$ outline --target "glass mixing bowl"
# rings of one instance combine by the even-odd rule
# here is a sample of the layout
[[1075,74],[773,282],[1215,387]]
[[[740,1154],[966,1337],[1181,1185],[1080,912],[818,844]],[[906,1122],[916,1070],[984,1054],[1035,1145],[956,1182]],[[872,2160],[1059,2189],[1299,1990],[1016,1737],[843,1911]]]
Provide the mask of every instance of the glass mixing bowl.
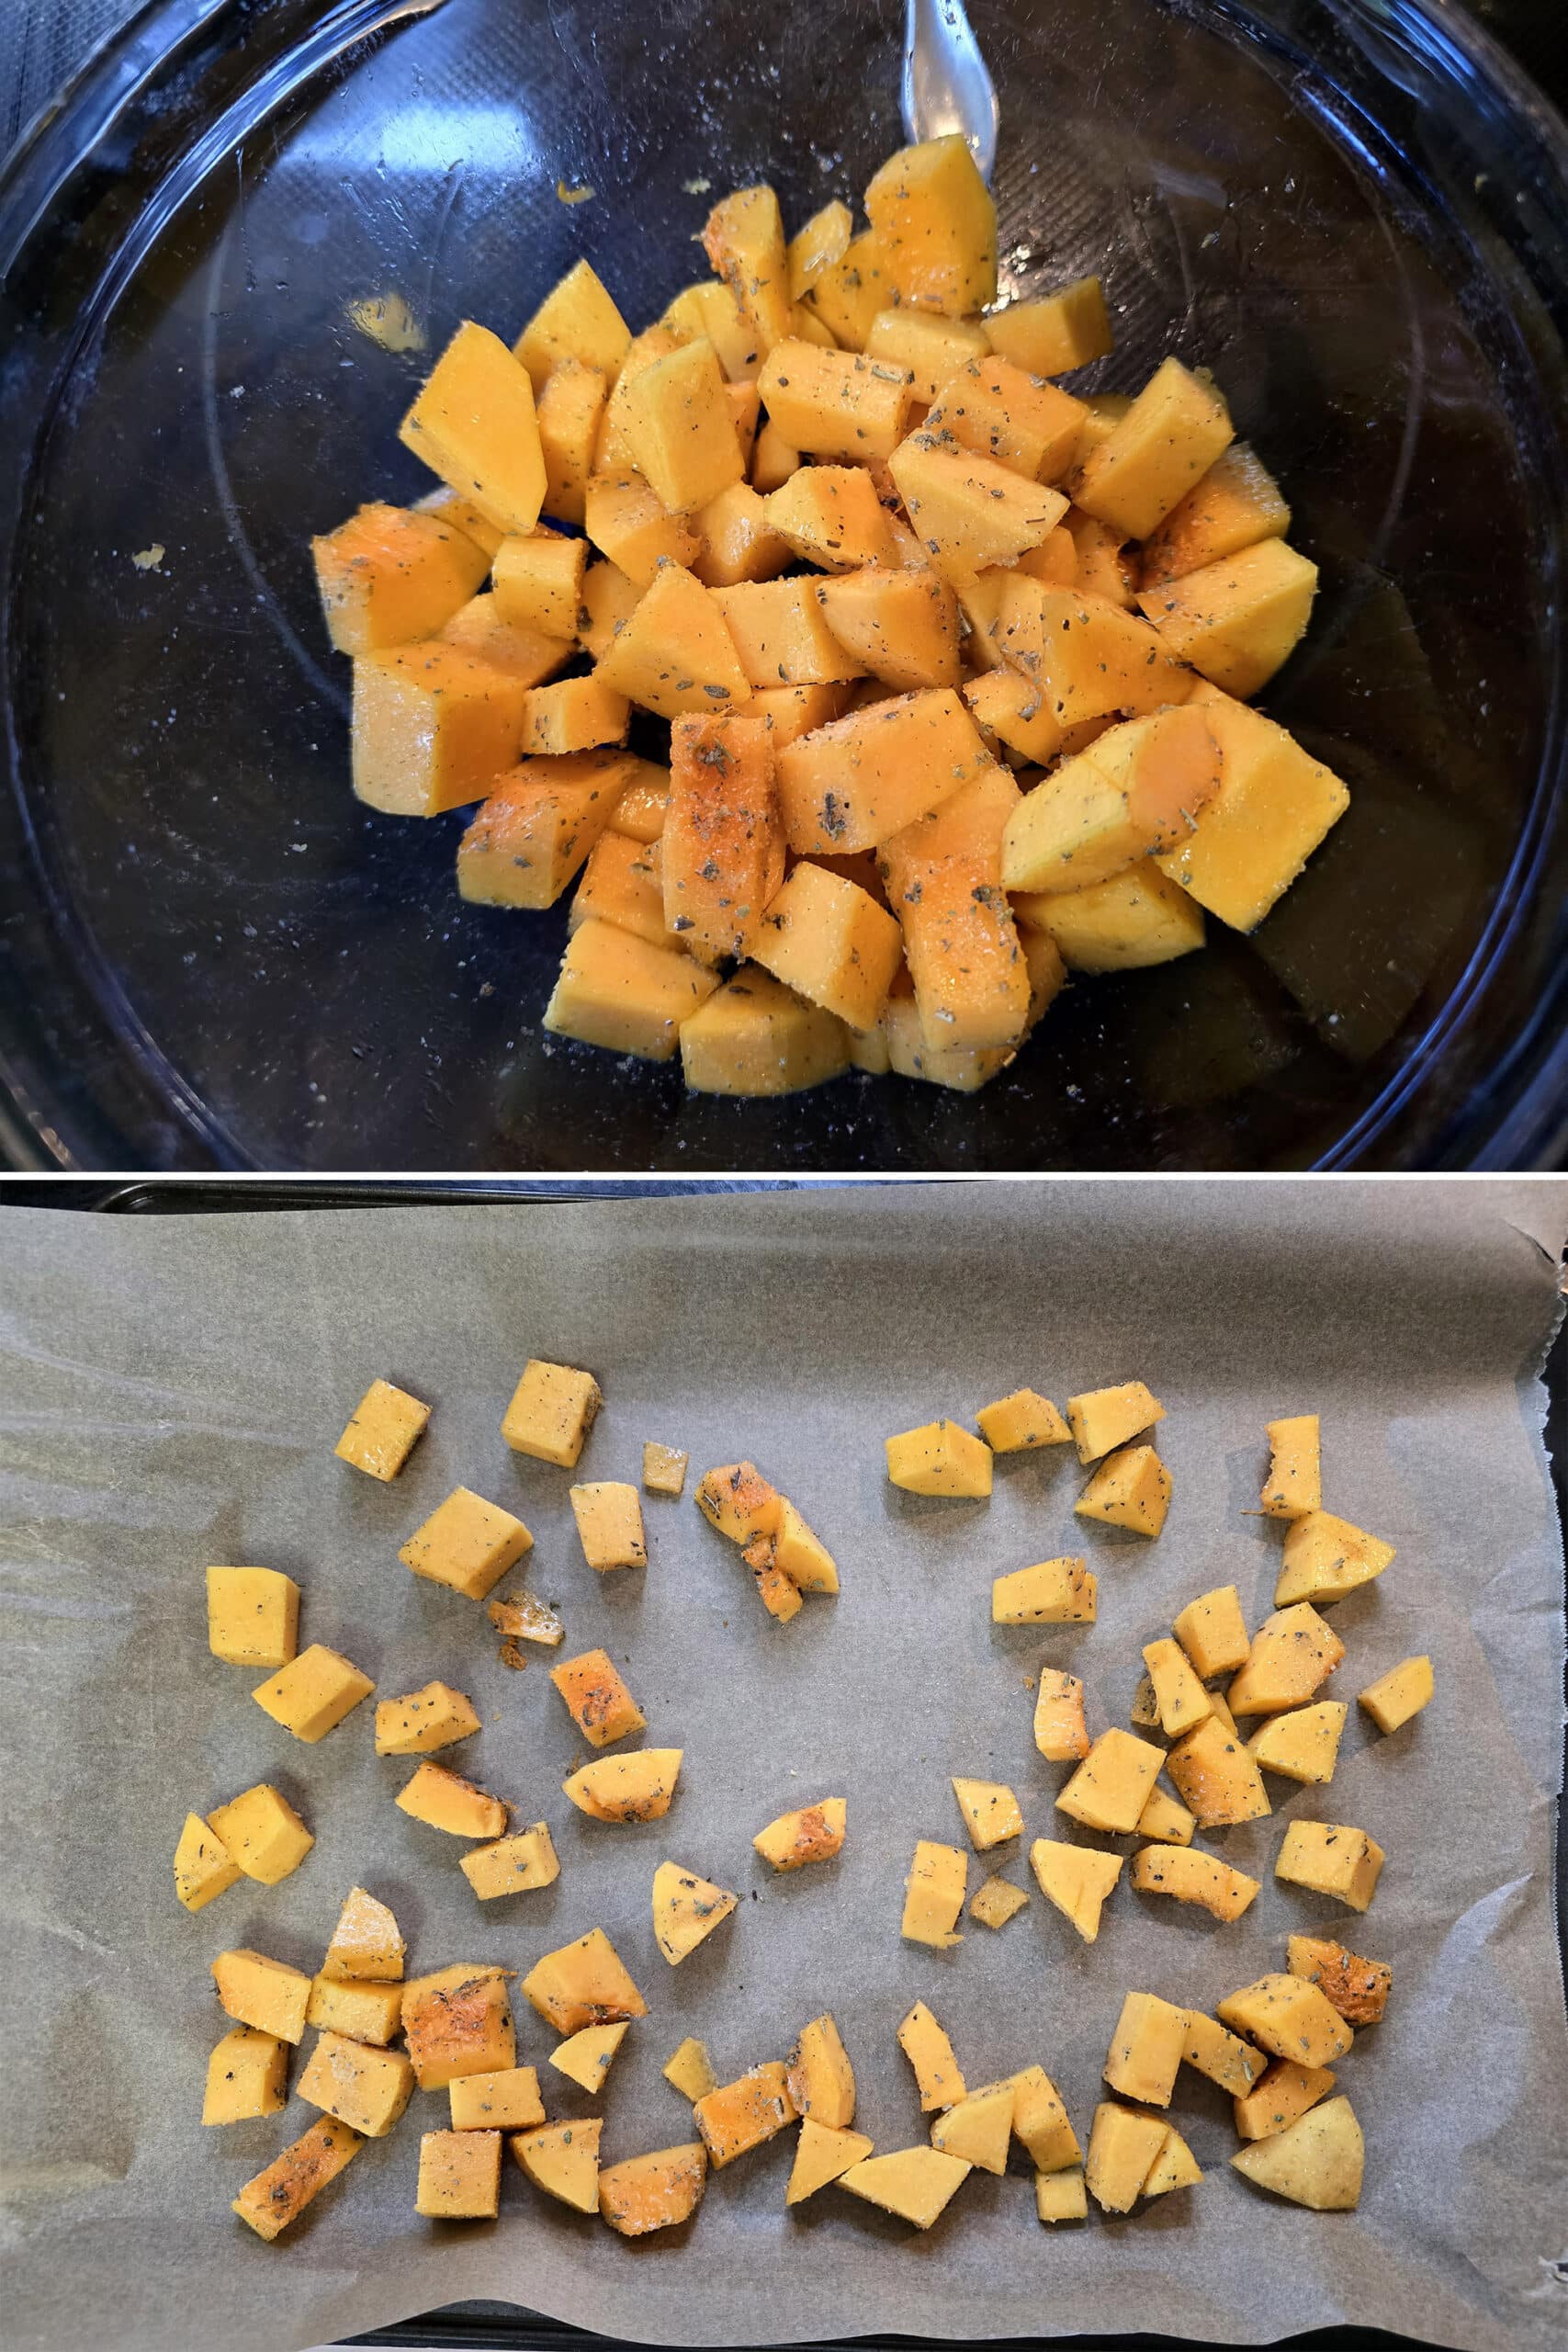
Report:
[[[852,198],[901,133],[897,0],[767,12],[747,0],[152,1],[14,158],[0,186],[0,587],[10,788],[0,806],[0,1054],[10,1152],[24,1165],[450,1170],[1213,1169],[1542,1164],[1561,1150],[1564,1085],[1563,566],[1568,209],[1562,124],[1449,0],[978,0],[972,13],[1000,92],[1003,293],[1102,272],[1120,340],[1087,384],[1134,388],[1167,348],[1215,369],[1239,423],[1281,478],[1323,586],[1311,636],[1266,700],[1353,788],[1351,812],[1266,924],[1168,968],[1073,988],[1010,1070],[976,1097],[859,1076],[773,1103],[685,1098],[677,1074],[549,1039],[539,1026],[567,920],[463,907],[451,871],[462,815],[423,824],[369,816],[347,789],[347,667],[325,645],[306,543],[368,497],[409,498],[430,485],[395,435],[413,384],[464,315],[511,333],[571,259],[585,254],[640,325],[701,267],[691,243],[714,192],[766,175],[795,222],[833,193]],[[420,348],[388,349],[355,322],[388,294],[406,305]]]

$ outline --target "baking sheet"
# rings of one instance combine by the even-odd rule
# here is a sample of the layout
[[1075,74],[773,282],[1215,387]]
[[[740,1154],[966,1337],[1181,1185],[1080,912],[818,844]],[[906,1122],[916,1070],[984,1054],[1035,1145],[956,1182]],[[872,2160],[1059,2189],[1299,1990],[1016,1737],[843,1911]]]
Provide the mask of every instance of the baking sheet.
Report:
[[[15,2347],[286,2352],[464,2297],[497,2297],[637,2341],[737,2345],[885,2330],[956,2337],[1149,2329],[1247,2342],[1347,2320],[1485,2352],[1562,2342],[1568,2055],[1550,1889],[1562,1736],[1562,1567],[1534,1377],[1553,1324],[1568,1186],[1300,1183],[880,1187],[793,1196],[132,1223],[0,1211],[0,1464],[4,1470],[5,2329]],[[649,1997],[606,2087],[606,2160],[690,2136],[689,2114],[659,2069],[686,2032],[705,2037],[722,2076],[785,2052],[798,2024],[830,2006],[858,2067],[861,2124],[885,2150],[924,2136],[894,2026],[918,1996],[947,2023],[971,2082],[1042,2060],[1086,2137],[1111,2028],[1130,1986],[1206,2007],[1281,1959],[1290,1929],[1336,1934],[1394,1963],[1393,2002],[1341,2067],[1369,2143],[1359,2212],[1323,2217],[1264,2198],[1230,2172],[1227,2103],[1185,2069],[1171,2110],[1206,2170],[1203,2184],[1117,2221],[1040,2229],[1027,2176],[973,2176],[929,2237],[831,2191],[785,2214],[788,2136],[716,2173],[693,2226],[633,2245],[538,2196],[508,2162],[498,2224],[432,2226],[412,2212],[419,2131],[446,2123],[445,2094],[427,2094],[273,2247],[231,2220],[228,2200],[314,2113],[204,2132],[197,2122],[207,2052],[224,2027],[207,1971],[218,1950],[246,1943],[310,1969],[355,1881],[393,1903],[418,1972],[472,1959],[515,1966],[600,1923]],[[1433,1654],[1438,1695],[1416,1724],[1383,1741],[1353,1706],[1328,1798],[1271,1780],[1276,1815],[1213,1841],[1265,1890],[1234,1926],[1119,1888],[1091,1948],[1045,1903],[941,1956],[900,1942],[901,1884],[918,1836],[964,1842],[947,1776],[997,1777],[1019,1791],[1030,1837],[1062,1833],[1055,1769],[1033,1752],[1027,1678],[1047,1658],[1086,1677],[1092,1729],[1124,1720],[1146,1642],[1196,1590],[1235,1578],[1254,1623],[1269,1603],[1280,1534],[1254,1517],[1266,1417],[1322,1411],[1329,1504],[1399,1546],[1388,1574],[1333,1611],[1349,1654],[1330,1689],[1347,1697],[1412,1650]],[[447,1760],[554,1828],[563,1873],[545,1893],[479,1906],[446,1839],[393,1808],[410,1762],[373,1757],[369,1704],[313,1749],[293,1741],[248,1702],[253,1678],[206,1652],[202,1568],[211,1560],[281,1566],[304,1586],[301,1638],[340,1646],[392,1694],[439,1675],[473,1693],[485,1729]],[[591,1365],[608,1396],[581,1470],[636,1478],[645,1436],[691,1449],[694,1468],[750,1454],[791,1495],[840,1558],[844,1591],[776,1628],[694,1505],[648,1498],[649,1570],[597,1579],[581,1561],[561,1473],[510,1455],[497,1423],[530,1353]],[[568,1653],[603,1643],[625,1666],[657,1743],[686,1747],[682,1787],[666,1822],[618,1829],[576,1815],[558,1782],[581,1754],[539,1654],[522,1676],[502,1668],[484,1611],[408,1576],[397,1545],[458,1481],[519,1510],[537,1537],[529,1582],[564,1611]],[[1001,1464],[989,1506],[902,1496],[883,1476],[884,1435],[1030,1382],[1053,1396],[1137,1375],[1160,1395],[1176,1500],[1157,1544],[1075,1521],[1071,1448]],[[318,1843],[279,1888],[235,1888],[191,1919],[174,1903],[169,1864],[181,1820],[267,1777],[299,1804]],[[1390,1858],[1366,1921],[1269,1875],[1285,1818],[1355,1822]],[[332,1442],[374,1374],[405,1382],[435,1406],[431,1428],[399,1482],[382,1487],[333,1459]],[[1100,1575],[1100,1622],[1080,1629],[993,1629],[992,1576],[1075,1548]],[[666,1855],[739,1890],[739,1913],[676,1972],[653,1946],[648,1886]],[[850,1798],[850,1839],[838,1864],[775,1880],[749,1840],[775,1812],[832,1792]],[[555,2038],[519,1999],[519,2060],[538,2064],[553,2116],[592,2109],[545,2062]]]

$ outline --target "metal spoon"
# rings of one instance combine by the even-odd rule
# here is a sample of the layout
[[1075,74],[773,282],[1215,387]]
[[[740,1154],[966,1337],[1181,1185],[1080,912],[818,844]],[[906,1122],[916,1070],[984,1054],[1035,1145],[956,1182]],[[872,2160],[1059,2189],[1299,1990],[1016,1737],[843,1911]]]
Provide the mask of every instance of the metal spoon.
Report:
[[961,0],[906,0],[905,61],[902,85],[902,113],[908,137],[917,142],[957,132],[965,139],[982,175],[988,180],[994,164],[998,130],[998,108],[996,92]]

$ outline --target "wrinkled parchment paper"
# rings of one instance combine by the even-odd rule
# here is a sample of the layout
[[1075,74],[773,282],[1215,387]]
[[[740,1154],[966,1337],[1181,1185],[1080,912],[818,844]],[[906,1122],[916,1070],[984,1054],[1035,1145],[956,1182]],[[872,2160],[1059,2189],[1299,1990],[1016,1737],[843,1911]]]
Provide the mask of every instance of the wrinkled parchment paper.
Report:
[[[17,1211],[0,1214],[0,1426],[5,1466],[5,2338],[19,2352],[286,2352],[466,2296],[496,2296],[633,2339],[709,2346],[890,2330],[953,2337],[1151,2329],[1236,2342],[1348,2320],[1487,2352],[1560,2345],[1566,2324],[1568,2052],[1549,1885],[1562,1737],[1562,1559],[1538,1428],[1568,1187],[1293,1184],[886,1186],[770,1198],[123,1222]],[[1086,2137],[1111,2031],[1129,1986],[1203,2007],[1282,1960],[1289,1929],[1323,1930],[1393,1962],[1393,2000],[1340,2068],[1369,2143],[1360,2211],[1320,2217],[1264,2197],[1230,2171],[1227,2103],[1185,2069],[1171,2109],[1206,2170],[1203,2183],[1116,2221],[1041,2229],[1027,2176],[973,2176],[929,2237],[831,2191],[786,2214],[787,2137],[717,2173],[690,2229],[632,2245],[539,2196],[508,2161],[499,2224],[432,2226],[412,2211],[420,2131],[446,2122],[445,2094],[427,2094],[273,2247],[231,2219],[228,2200],[314,2113],[205,2132],[198,2122],[206,2054],[224,2027],[208,1972],[220,1949],[246,1943],[312,1970],[354,1882],[394,1905],[418,1972],[472,1958],[516,1966],[602,1923],[648,1996],[604,2098],[607,2160],[691,2136],[689,2112],[659,2069],[685,2033],[705,2037],[722,2077],[785,2051],[800,2023],[830,2006],[858,2067],[861,2124],[887,2150],[923,2135],[895,2025],[918,1996],[947,2024],[972,2083],[1043,2060]],[[1267,1417],[1322,1412],[1329,1505],[1398,1545],[1393,1568],[1333,1611],[1349,1654],[1330,1689],[1348,1698],[1411,1651],[1433,1655],[1438,1697],[1414,1725],[1384,1740],[1353,1706],[1329,1792],[1269,1781],[1277,1813],[1213,1841],[1266,1886],[1238,1924],[1118,1888],[1091,1948],[1045,1903],[941,1956],[900,1942],[901,1886],[918,1836],[963,1843],[952,1772],[1011,1782],[1032,1837],[1064,1832],[1031,1732],[1030,1675],[1047,1658],[1088,1679],[1091,1727],[1126,1719],[1145,1643],[1200,1589],[1235,1579],[1254,1623],[1269,1604],[1280,1536],[1256,1504]],[[392,1806],[412,1763],[374,1758],[369,1703],[314,1748],[296,1743],[250,1702],[253,1677],[207,1653],[202,1568],[214,1560],[284,1567],[304,1586],[301,1637],[341,1647],[393,1695],[438,1675],[473,1693],[484,1730],[446,1760],[553,1826],[563,1872],[549,1891],[480,1907],[447,1839]],[[510,1455],[497,1426],[521,1364],[533,1353],[592,1366],[608,1394],[582,1472],[636,1479],[645,1437],[691,1449],[694,1468],[750,1454],[794,1498],[840,1560],[844,1591],[777,1628],[693,1502],[648,1499],[649,1570],[596,1578],[578,1553],[562,1473]],[[518,1509],[536,1535],[528,1580],[564,1611],[569,1653],[603,1643],[686,1769],[668,1820],[626,1829],[585,1821],[558,1791],[581,1749],[539,1653],[509,1672],[481,1609],[409,1576],[396,1548],[456,1482]],[[1156,1544],[1076,1521],[1070,1448],[1007,1463],[988,1506],[903,1496],[885,1482],[884,1436],[1031,1382],[1053,1396],[1134,1375],[1157,1391],[1176,1499]],[[243,1883],[192,1919],[175,1904],[169,1863],[182,1818],[270,1777],[316,1831],[308,1862],[276,1890]],[[1363,1826],[1389,1857],[1366,1919],[1271,1879],[1286,1818]],[[989,1624],[992,1576],[1062,1550],[1086,1550],[1100,1579],[1097,1625],[1041,1632]],[[379,1373],[433,1402],[432,1427],[397,1484],[375,1485],[330,1451],[366,1383]],[[675,1972],[652,1943],[649,1884],[666,1856],[739,1890],[739,1913]],[[849,1796],[849,1842],[839,1864],[773,1879],[749,1841],[777,1811],[835,1792]],[[552,2115],[591,2104],[546,2064],[555,2036],[519,2002],[519,2058],[539,2064]]]

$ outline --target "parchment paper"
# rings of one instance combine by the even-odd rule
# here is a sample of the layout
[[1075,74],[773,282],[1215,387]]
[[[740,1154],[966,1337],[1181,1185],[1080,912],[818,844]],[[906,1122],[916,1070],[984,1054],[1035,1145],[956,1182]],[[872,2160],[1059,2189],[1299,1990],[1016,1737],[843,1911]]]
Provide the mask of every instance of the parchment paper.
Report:
[[[1539,1430],[1568,1187],[1300,1183],[891,1187],[763,1198],[123,1223],[11,1210],[0,1216],[0,1430],[5,1453],[5,2335],[14,2347],[286,2352],[466,2296],[495,2296],[627,2337],[675,2344],[762,2343],[885,2329],[952,2337],[1152,2329],[1237,2342],[1348,2320],[1488,2352],[1562,2342],[1568,2049],[1551,1915],[1552,1802],[1561,1771],[1563,1565]],[[540,2197],[508,2161],[499,2224],[432,2226],[412,2211],[420,2131],[446,2122],[445,2094],[427,2094],[270,2248],[231,2219],[228,2200],[314,2113],[205,2132],[198,2122],[207,2052],[224,2027],[208,1973],[216,1951],[246,1943],[311,1970],[355,1881],[394,1905],[418,1972],[472,1958],[516,1967],[601,1923],[649,1998],[606,2086],[606,2159],[691,2137],[690,2114],[659,2070],[683,2034],[704,2035],[723,2077],[786,2051],[800,2023],[830,2006],[858,2067],[861,2124],[887,2150],[924,2136],[895,2024],[918,1996],[947,2023],[971,2082],[1042,2060],[1086,2137],[1111,2030],[1129,1987],[1205,2007],[1282,1960],[1291,1928],[1337,1935],[1394,1965],[1390,2012],[1341,2065],[1369,2144],[1360,2211],[1322,2217],[1264,2197],[1230,2171],[1227,2102],[1185,2069],[1172,2108],[1206,2178],[1122,2220],[1042,2230],[1027,2175],[973,2176],[929,2237],[831,2191],[786,2214],[787,2136],[716,2174],[690,2228],[633,2245]],[[1019,1920],[938,1956],[899,1940],[902,1884],[918,1836],[963,1843],[951,1773],[1009,1781],[1032,1836],[1061,1834],[1055,1769],[1033,1751],[1027,1678],[1047,1658],[1087,1677],[1092,1728],[1126,1718],[1145,1643],[1199,1589],[1235,1578],[1254,1623],[1269,1604],[1280,1538],[1256,1504],[1266,1418],[1322,1412],[1329,1505],[1398,1545],[1385,1577],[1336,1607],[1346,1698],[1413,1650],[1433,1655],[1438,1697],[1414,1725],[1383,1740],[1353,1705],[1329,1792],[1269,1781],[1276,1814],[1213,1841],[1265,1889],[1235,1925],[1119,1887],[1091,1948],[1037,1894]],[[253,1677],[207,1654],[202,1568],[214,1560],[284,1567],[304,1586],[302,1637],[341,1647],[393,1695],[439,1675],[473,1693],[484,1731],[446,1759],[554,1828],[563,1873],[549,1891],[480,1907],[457,1869],[458,1845],[394,1809],[410,1762],[375,1758],[368,1703],[315,1748],[299,1745],[250,1703]],[[636,1479],[646,1436],[712,1463],[750,1454],[795,1500],[840,1559],[844,1590],[779,1629],[692,1502],[648,1500],[649,1570],[596,1578],[578,1553],[562,1473],[511,1456],[497,1426],[521,1364],[532,1353],[592,1366],[608,1395],[581,1472]],[[565,1613],[569,1653],[603,1643],[686,1769],[667,1821],[623,1829],[585,1821],[558,1791],[581,1750],[546,1669],[506,1670],[482,1609],[410,1577],[396,1547],[459,1480],[520,1510],[537,1538],[529,1581]],[[1031,1382],[1053,1396],[1134,1375],[1156,1388],[1176,1499],[1156,1544],[1073,1519],[1081,1477],[1068,1448],[1001,1466],[989,1507],[901,1496],[884,1479],[884,1436]],[[191,1919],[175,1905],[169,1865],[181,1820],[266,1777],[298,1803],[318,1838],[306,1865],[276,1890],[242,1884]],[[1389,1857],[1366,1919],[1271,1878],[1285,1820],[1304,1815],[1366,1827]],[[1062,1550],[1087,1550],[1100,1580],[1098,1624],[1043,1632],[990,1626],[992,1576]],[[397,1484],[375,1485],[330,1452],[364,1385],[381,1373],[434,1403],[432,1427]],[[666,1856],[739,1890],[739,1913],[675,1972],[654,1948],[648,1890]],[[834,1792],[849,1796],[849,1841],[839,1864],[774,1879],[749,1840],[779,1810]],[[519,2058],[538,2064],[553,2115],[590,2108],[546,2063],[555,2036],[518,2001]]]

